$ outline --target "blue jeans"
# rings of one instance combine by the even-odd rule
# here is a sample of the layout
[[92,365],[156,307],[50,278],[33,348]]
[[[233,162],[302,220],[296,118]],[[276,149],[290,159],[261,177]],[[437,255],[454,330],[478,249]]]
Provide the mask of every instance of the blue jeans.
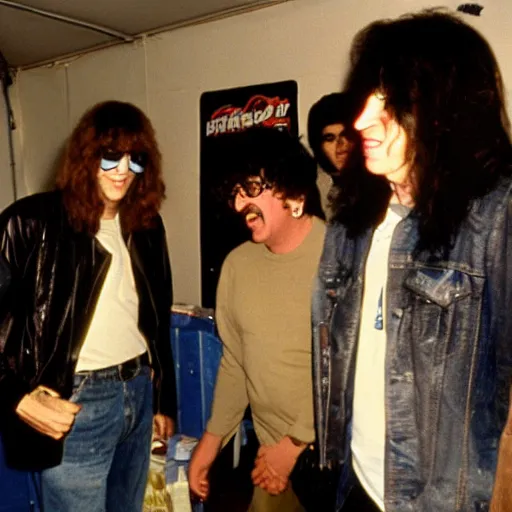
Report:
[[64,444],[64,455],[61,465],[42,472],[42,499],[44,512],[101,512],[106,511],[141,512],[148,472],[152,426],[152,389],[149,366],[141,366],[130,380],[122,381],[116,367],[75,375],[74,389],[71,401],[83,405]]

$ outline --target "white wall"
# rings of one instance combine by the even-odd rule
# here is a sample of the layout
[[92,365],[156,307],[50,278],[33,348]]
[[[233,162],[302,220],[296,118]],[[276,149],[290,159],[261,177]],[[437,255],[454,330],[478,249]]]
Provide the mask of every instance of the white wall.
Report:
[[[20,146],[21,175],[20,194],[27,194],[41,190],[49,183],[65,139],[84,110],[99,101],[113,98],[132,102],[144,109],[154,123],[164,157],[164,169],[168,195],[162,211],[167,228],[173,268],[175,297],[176,302],[200,303],[199,202],[199,98],[205,91],[291,79],[298,81],[300,130],[304,135],[308,109],[321,95],[340,89],[347,62],[348,47],[355,32],[373,20],[397,15],[431,5],[427,0],[296,0],[286,3],[231,18],[165,33],[130,46],[120,46],[84,56],[67,64],[21,72],[15,85],[19,102],[17,113],[22,122]],[[496,0],[484,9],[481,18],[468,17],[489,39],[503,68],[506,83],[512,84],[512,3],[507,0]],[[461,2],[450,0],[444,5],[453,9]],[[6,180],[2,166],[2,184]],[[4,137],[0,128],[0,145]]]
[[[0,175],[1,179],[0,194],[0,211],[13,201],[14,197],[14,189],[11,177],[11,163],[10,152],[9,135],[10,129],[8,128],[7,115],[7,109],[3,98],[3,94],[0,93]],[[9,94],[11,98],[11,103],[13,103],[13,96],[15,96],[15,87],[10,87]],[[13,135],[13,143],[16,143],[19,139]],[[20,125],[17,131],[21,130]]]

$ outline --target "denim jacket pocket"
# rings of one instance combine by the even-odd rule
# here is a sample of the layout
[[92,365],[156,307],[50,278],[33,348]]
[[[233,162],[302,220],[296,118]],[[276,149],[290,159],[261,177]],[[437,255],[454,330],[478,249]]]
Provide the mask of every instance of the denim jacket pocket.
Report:
[[406,324],[408,325],[409,339],[415,340],[416,358],[422,357],[425,364],[439,364],[446,358],[450,358],[458,354],[469,364],[467,359],[478,328],[479,319],[474,316],[481,306],[481,298],[482,278],[454,269],[427,267],[413,269],[404,279],[404,289],[409,292],[409,304]]
[[472,294],[472,284],[470,276],[463,272],[452,269],[423,268],[412,271],[406,278],[404,282],[404,286],[422,298],[427,302],[435,303],[443,308],[449,307],[453,302],[464,299]]

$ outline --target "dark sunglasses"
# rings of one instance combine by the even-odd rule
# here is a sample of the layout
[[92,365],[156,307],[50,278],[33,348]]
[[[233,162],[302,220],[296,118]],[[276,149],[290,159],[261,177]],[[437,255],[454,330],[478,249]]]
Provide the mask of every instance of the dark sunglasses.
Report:
[[125,154],[129,154],[129,169],[136,174],[143,173],[148,162],[148,154],[145,152],[139,152],[135,151],[129,152],[106,150],[102,150],[100,165],[101,169],[105,171],[109,171],[116,168]]
[[228,202],[231,207],[235,206],[234,205],[236,196],[241,193],[248,197],[253,198],[257,197],[262,194],[264,190],[271,189],[273,185],[267,181],[265,181],[260,177],[249,177],[242,182],[235,185],[231,191]]

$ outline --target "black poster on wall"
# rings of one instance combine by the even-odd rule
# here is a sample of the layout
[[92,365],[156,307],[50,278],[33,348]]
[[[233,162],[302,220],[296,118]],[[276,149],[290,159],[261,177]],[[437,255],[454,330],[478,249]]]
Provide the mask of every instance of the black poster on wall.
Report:
[[249,239],[250,233],[242,221],[229,208],[216,192],[221,181],[223,156],[229,149],[230,140],[225,135],[256,126],[261,126],[290,131],[294,135],[298,135],[297,83],[293,80],[203,93],[200,102],[201,151],[200,164],[200,191],[202,307],[214,307],[216,289],[222,263],[229,252],[241,243]]

